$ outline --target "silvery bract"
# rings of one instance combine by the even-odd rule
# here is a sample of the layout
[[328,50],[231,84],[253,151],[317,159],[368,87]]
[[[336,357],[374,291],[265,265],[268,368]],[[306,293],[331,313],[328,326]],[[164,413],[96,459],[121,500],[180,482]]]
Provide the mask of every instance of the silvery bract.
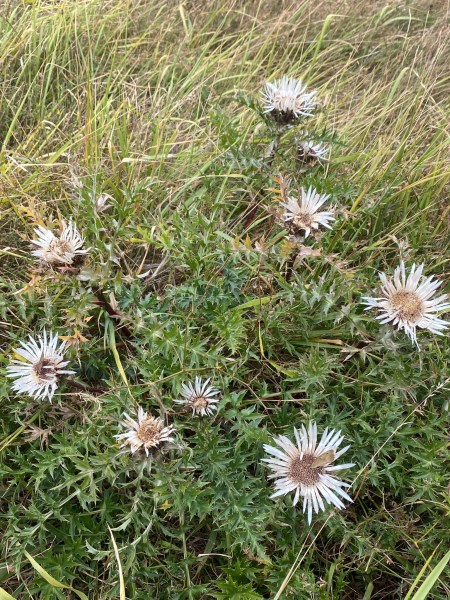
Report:
[[306,85],[299,79],[285,76],[272,82],[267,82],[264,87],[262,92],[263,96],[264,113],[271,114],[275,120],[282,124],[288,124],[302,117],[307,117],[311,116],[317,104],[316,95],[315,91],[306,93]]
[[84,240],[74,223],[71,220],[67,226],[63,221],[63,227],[60,237],[56,236],[53,232],[40,225],[34,229],[37,236],[32,242],[32,246],[37,248],[30,253],[46,264],[55,265],[71,265],[76,256],[86,254],[89,250],[83,250]]
[[299,159],[303,162],[307,164],[313,164],[317,162],[324,162],[328,161],[328,157],[330,150],[329,146],[319,143],[316,144],[312,141],[304,141],[298,143],[297,146]]
[[376,308],[381,313],[376,317],[382,324],[391,323],[399,330],[403,330],[413,342],[417,344],[416,328],[426,329],[435,334],[442,335],[444,330],[448,328],[450,323],[438,317],[436,313],[442,312],[450,309],[450,303],[446,301],[449,295],[445,294],[432,298],[441,282],[433,276],[427,277],[423,276],[424,263],[418,266],[413,264],[407,276],[404,261],[395,269],[392,279],[388,279],[387,275],[382,272],[378,275],[381,281],[381,297],[363,297],[363,303],[367,306],[366,310]]
[[303,512],[307,511],[309,524],[311,523],[313,511],[317,513],[325,510],[325,503],[331,504],[338,508],[345,508],[341,498],[353,502],[344,489],[351,486],[334,476],[335,472],[352,467],[353,463],[338,465],[331,464],[346,452],[350,446],[337,451],[344,438],[339,431],[325,429],[321,441],[317,443],[317,427],[315,422],[310,422],[307,430],[303,424],[300,431],[294,428],[295,444],[284,435],[277,436],[273,440],[277,446],[264,445],[264,449],[271,457],[263,460],[273,472],[269,477],[275,479],[274,484],[275,490],[271,498],[294,492],[293,504],[296,505],[300,498],[303,498]]
[[170,436],[175,430],[173,425],[166,426],[162,418],[152,416],[146,412],[139,405],[136,420],[126,413],[124,413],[125,420],[120,424],[128,430],[123,433],[113,436],[121,442],[120,448],[129,447],[132,454],[140,449],[144,449],[147,456],[149,455],[149,450],[158,446],[164,442],[170,442],[174,439]]
[[301,195],[300,199],[289,197],[287,202],[281,204],[285,210],[283,217],[285,222],[296,232],[304,232],[305,239],[309,236],[312,230],[317,230],[321,226],[331,229],[330,222],[335,220],[332,211],[319,211],[323,204],[328,200],[330,196],[325,194],[321,195],[315,189],[310,186],[306,192],[304,188],[301,188]]
[[209,385],[210,379],[204,381],[200,378],[196,376],[194,383],[182,384],[182,398],[174,401],[175,403],[182,404],[191,407],[194,414],[202,416],[207,415],[211,415],[217,408],[219,390]]
[[36,341],[31,335],[28,342],[20,342],[21,347],[14,350],[15,354],[19,356],[24,360],[13,359],[11,365],[7,367],[8,377],[17,379],[12,383],[12,389],[17,392],[27,394],[36,399],[52,398],[56,389],[59,376],[65,374],[71,374],[75,372],[65,369],[69,361],[64,361],[65,341],[58,346],[58,335],[44,330],[43,335],[39,336]]

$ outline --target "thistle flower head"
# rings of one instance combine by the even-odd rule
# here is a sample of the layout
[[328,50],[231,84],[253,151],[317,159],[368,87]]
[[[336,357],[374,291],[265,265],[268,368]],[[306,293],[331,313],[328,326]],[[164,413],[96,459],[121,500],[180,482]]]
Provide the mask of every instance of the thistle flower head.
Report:
[[297,144],[298,157],[300,161],[308,165],[313,165],[319,162],[325,162],[329,160],[328,158],[330,149],[329,146],[319,143],[316,144],[312,141],[302,141]]
[[301,117],[310,117],[317,104],[316,95],[315,91],[307,93],[306,86],[301,79],[296,79],[292,77],[285,76],[272,82],[267,82],[262,90],[264,109],[264,113],[269,113],[275,120],[281,124],[288,124],[293,122]]
[[366,310],[373,308],[378,309],[380,314],[376,317],[382,324],[390,323],[399,330],[403,330],[412,341],[417,344],[417,328],[426,329],[433,333],[440,335],[449,327],[450,323],[438,317],[437,313],[449,310],[448,293],[432,298],[441,282],[433,276],[427,277],[423,275],[424,264],[419,265],[413,264],[408,275],[404,264],[402,260],[400,264],[395,270],[391,280],[382,271],[379,275],[381,283],[381,297],[363,297],[363,303],[367,306]]
[[16,379],[12,385],[12,389],[18,393],[24,393],[36,399],[43,399],[48,398],[50,402],[58,385],[58,378],[64,374],[71,374],[75,372],[64,368],[68,365],[68,361],[64,361],[65,341],[58,346],[58,335],[44,330],[43,334],[36,339],[29,335],[29,342],[20,342],[21,347],[14,350],[15,354],[20,356],[22,360],[14,359],[7,369],[7,377]]
[[325,502],[340,508],[345,508],[341,498],[353,502],[344,489],[351,486],[334,476],[335,472],[355,466],[351,463],[339,465],[331,464],[347,451],[350,445],[338,450],[344,438],[340,432],[326,428],[319,443],[317,439],[317,428],[316,423],[310,422],[307,429],[302,424],[301,431],[294,428],[295,444],[285,436],[274,437],[275,446],[263,445],[270,457],[263,460],[273,472],[268,476],[274,479],[275,492],[270,496],[274,498],[295,491],[293,503],[295,507],[301,496],[303,500],[303,512],[307,511],[309,524],[311,523],[313,510],[317,513],[325,510]]
[[194,383],[182,384],[182,398],[174,401],[175,403],[182,404],[191,408],[193,415],[197,415],[201,416],[208,415],[212,415],[217,408],[219,390],[209,385],[210,379],[204,381],[200,378],[196,376]]
[[110,209],[113,205],[112,203],[109,204],[107,203],[114,200],[112,196],[106,193],[100,195],[92,194],[91,199],[95,212],[99,214],[106,211]]
[[71,265],[77,255],[85,255],[89,250],[83,250],[84,239],[80,234],[75,224],[71,220],[68,225],[63,221],[63,228],[61,233],[58,237],[51,231],[40,225],[34,229],[37,236],[32,242],[32,246],[37,248],[30,253],[45,263],[51,265]]
[[284,210],[284,220],[291,228],[296,233],[303,231],[305,239],[309,236],[312,230],[317,230],[321,226],[331,229],[330,222],[335,220],[332,211],[319,211],[320,207],[329,199],[329,195],[320,195],[315,189],[310,186],[306,192],[304,188],[301,188],[301,195],[300,199],[289,197],[287,202],[282,203]]
[[146,412],[139,406],[137,412],[137,418],[135,419],[124,413],[125,420],[120,424],[128,430],[123,433],[113,436],[121,442],[120,448],[129,447],[132,454],[141,449],[144,449],[147,456],[149,456],[149,450],[158,446],[165,442],[173,441],[171,435],[175,430],[174,425],[165,426],[163,419],[158,417],[154,417]]

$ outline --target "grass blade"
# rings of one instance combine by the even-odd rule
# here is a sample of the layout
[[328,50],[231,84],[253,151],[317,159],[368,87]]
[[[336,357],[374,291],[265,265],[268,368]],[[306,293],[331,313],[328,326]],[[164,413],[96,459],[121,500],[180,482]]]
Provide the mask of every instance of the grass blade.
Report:
[[[448,551],[438,564],[437,564],[426,578],[420,587],[417,591],[412,598],[412,600],[425,600],[433,587],[439,578],[441,574],[450,560],[450,551]],[[405,599],[410,597],[409,592]]]
[[118,548],[113,535],[112,531],[110,527],[108,527],[111,537],[114,549],[115,555],[118,565],[119,578],[120,586],[120,600],[126,600],[124,579],[123,575],[123,571],[120,559]]
[[438,548],[436,548],[426,561],[413,583],[406,596],[404,600],[409,600],[410,596],[411,597],[414,590],[420,582],[433,558]]
[[58,589],[65,589],[69,590],[74,593],[82,600],[88,600],[88,597],[82,592],[74,588],[59,581],[49,574],[29,553],[25,551],[25,555],[32,565],[37,572],[50,584],[54,587]]
[[120,356],[117,350],[115,339],[115,333],[114,324],[109,320],[108,327],[108,337],[110,348],[113,354],[117,367],[122,379],[131,395],[131,392],[126,374],[121,361]]

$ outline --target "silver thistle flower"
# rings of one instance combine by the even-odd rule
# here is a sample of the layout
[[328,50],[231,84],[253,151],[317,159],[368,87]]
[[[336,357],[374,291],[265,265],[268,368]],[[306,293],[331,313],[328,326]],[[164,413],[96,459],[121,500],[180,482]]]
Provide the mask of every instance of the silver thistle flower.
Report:
[[301,79],[296,79],[292,77],[285,76],[272,82],[267,82],[262,90],[264,109],[264,113],[269,113],[275,120],[281,124],[288,124],[302,117],[312,116],[313,111],[317,104],[316,95],[316,91],[306,93],[306,86]]
[[65,369],[69,361],[64,361],[65,341],[58,346],[58,335],[44,330],[43,335],[39,336],[36,341],[30,334],[28,342],[20,342],[22,348],[17,348],[13,351],[24,360],[13,359],[11,365],[7,367],[7,377],[16,379],[12,385],[12,389],[18,393],[26,394],[36,399],[43,399],[47,398],[51,401],[58,384],[59,377],[64,374],[73,374],[74,371]]
[[114,205],[111,203],[108,204],[109,201],[114,201],[114,198],[110,194],[104,193],[100,195],[92,194],[91,199],[95,212],[99,214],[108,210]]
[[309,524],[311,524],[313,511],[317,513],[325,510],[325,502],[342,509],[344,505],[340,497],[352,502],[352,500],[345,491],[351,485],[336,478],[333,473],[355,466],[351,463],[333,466],[332,463],[346,452],[350,446],[337,451],[344,438],[339,431],[325,429],[320,442],[317,444],[317,427],[315,422],[310,422],[307,430],[302,424],[301,430],[294,429],[296,444],[292,443],[286,436],[280,436],[273,438],[276,446],[264,445],[264,449],[271,457],[263,460],[273,472],[269,477],[275,479],[274,485],[275,491],[270,498],[274,498],[295,491],[293,505],[297,504],[301,496],[303,500],[303,512],[307,511]]
[[334,221],[333,211],[319,211],[319,208],[329,199],[330,195],[320,195],[311,185],[306,192],[302,186],[300,199],[289,197],[287,202],[280,204],[285,208],[284,215],[284,220],[291,228],[296,233],[303,231],[305,239],[309,236],[312,230],[317,230],[321,226],[331,229],[330,221]]
[[209,385],[210,378],[203,382],[201,378],[196,377],[194,383],[182,384],[182,390],[181,395],[184,397],[175,401],[175,403],[184,405],[192,408],[193,415],[198,415],[202,416],[207,415],[212,415],[217,409],[217,404],[219,400],[217,396],[221,393],[217,389]]
[[379,273],[382,297],[363,297],[363,303],[367,306],[366,310],[377,309],[381,313],[376,317],[381,324],[390,323],[399,330],[403,330],[410,339],[418,346],[417,337],[417,328],[426,329],[435,334],[440,335],[450,326],[450,322],[444,320],[438,317],[436,313],[449,310],[450,303],[445,301],[449,298],[448,293],[432,298],[441,282],[433,276],[427,277],[423,275],[424,264],[419,265],[413,264],[408,275],[403,260],[395,270],[392,279],[388,279],[387,275],[383,272]]
[[173,441],[171,435],[176,430],[173,425],[166,426],[162,418],[152,416],[146,412],[139,406],[137,412],[137,419],[133,419],[130,415],[124,413],[125,420],[120,424],[128,430],[123,433],[113,436],[121,442],[120,448],[129,447],[132,454],[143,448],[147,456],[149,456],[149,450],[158,446],[165,442],[169,442]]
[[39,259],[43,262],[50,265],[71,265],[76,256],[86,254],[89,249],[83,251],[84,240],[74,223],[71,220],[67,226],[64,221],[62,231],[59,237],[49,230],[40,225],[34,230],[37,235],[37,239],[32,240],[32,246],[37,248],[30,253]]
[[316,144],[311,140],[309,141],[302,141],[297,144],[298,157],[300,161],[308,165],[313,165],[318,162],[325,162],[329,160],[328,158],[330,150],[329,146],[321,143]]

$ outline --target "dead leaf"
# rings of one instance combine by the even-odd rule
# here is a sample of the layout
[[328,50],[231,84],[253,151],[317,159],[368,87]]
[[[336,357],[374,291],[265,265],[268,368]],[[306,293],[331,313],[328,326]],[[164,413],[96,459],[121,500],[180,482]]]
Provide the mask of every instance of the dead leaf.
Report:
[[68,336],[59,336],[61,340],[65,341],[68,348],[69,347],[77,347],[82,343],[88,342],[88,338],[84,337],[81,333],[76,327],[75,330],[73,334]]
[[284,261],[288,259],[292,253],[293,251],[297,246],[295,243],[290,240],[286,239],[280,246],[280,255],[282,260]]
[[244,241],[244,245],[246,250],[251,251],[252,249],[252,243],[251,239],[248,234],[247,235]]
[[46,429],[42,429],[34,425],[31,425],[25,430],[24,434],[28,434],[28,436],[24,437],[24,441],[31,442],[37,439],[41,439],[41,445],[48,445],[48,438],[51,433],[52,432],[50,428]]
[[42,218],[37,212],[35,209],[29,206],[21,205],[17,207],[19,211],[23,213],[27,216],[31,218],[34,223],[38,225],[45,226],[45,223]]
[[298,252],[298,256],[302,257],[305,256],[314,256],[318,257],[322,255],[322,252],[320,248],[313,248],[308,246],[300,245],[298,247],[299,251]]
[[14,295],[19,295],[31,292],[32,288],[36,286],[40,279],[40,275],[33,273],[29,282],[25,284],[25,286],[14,293]]
[[273,180],[280,186],[276,188],[269,188],[269,191],[273,192],[276,196],[273,201],[280,202],[285,202],[288,200],[291,182],[291,178],[285,176],[280,173],[277,177],[273,177]]

